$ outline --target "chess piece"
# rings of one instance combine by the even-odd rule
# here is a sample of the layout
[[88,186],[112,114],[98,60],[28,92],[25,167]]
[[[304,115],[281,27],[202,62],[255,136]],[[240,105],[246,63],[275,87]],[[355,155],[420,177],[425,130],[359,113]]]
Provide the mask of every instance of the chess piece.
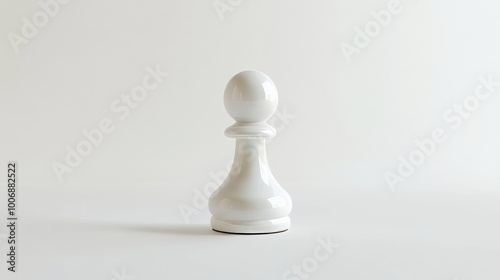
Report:
[[214,230],[227,233],[254,234],[275,233],[285,231],[290,227],[290,221],[289,214],[292,208],[292,202],[290,196],[279,184],[271,173],[267,160],[265,139],[276,136],[276,130],[265,122],[276,112],[278,101],[277,90],[273,82],[263,73],[256,71],[244,71],[237,74],[230,79],[225,89],[224,96],[224,104],[228,113],[237,122],[225,130],[225,135],[232,138],[236,138],[235,156],[231,170],[223,183],[211,196],[209,202],[209,209],[212,214],[211,225]]

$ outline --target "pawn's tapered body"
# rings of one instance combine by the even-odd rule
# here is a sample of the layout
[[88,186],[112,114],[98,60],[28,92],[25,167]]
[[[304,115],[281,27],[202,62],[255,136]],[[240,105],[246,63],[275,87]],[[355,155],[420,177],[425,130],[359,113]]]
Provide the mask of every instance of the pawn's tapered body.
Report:
[[221,232],[251,234],[282,232],[288,229],[290,225],[289,214],[292,208],[292,203],[289,194],[281,187],[272,174],[267,161],[265,138],[276,136],[276,131],[264,122],[271,117],[277,107],[278,99],[276,88],[270,79],[262,73],[255,71],[245,71],[237,74],[231,79],[226,87],[224,98],[226,108],[230,115],[235,119],[236,123],[225,131],[226,136],[236,138],[235,156],[232,168],[227,178],[222,184],[212,195],[209,201],[209,208],[212,215],[211,224],[213,229]]

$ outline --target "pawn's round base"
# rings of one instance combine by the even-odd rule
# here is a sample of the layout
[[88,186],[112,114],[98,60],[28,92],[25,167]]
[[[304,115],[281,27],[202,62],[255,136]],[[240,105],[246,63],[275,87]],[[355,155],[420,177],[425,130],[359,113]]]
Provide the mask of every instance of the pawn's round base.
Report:
[[211,218],[211,223],[212,229],[216,231],[225,233],[242,234],[262,234],[277,233],[285,231],[289,229],[290,225],[290,218],[288,216],[280,218],[270,220],[256,221],[226,221],[220,220],[214,217]]

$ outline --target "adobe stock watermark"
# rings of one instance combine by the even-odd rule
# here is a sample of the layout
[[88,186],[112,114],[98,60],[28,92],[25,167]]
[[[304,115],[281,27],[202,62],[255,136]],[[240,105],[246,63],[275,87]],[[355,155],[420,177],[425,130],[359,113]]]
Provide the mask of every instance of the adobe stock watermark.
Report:
[[299,264],[295,264],[290,267],[290,269],[285,271],[282,275],[282,280],[300,280],[309,279],[312,274],[316,272],[320,265],[325,262],[334,254],[335,250],[340,247],[339,243],[334,242],[332,236],[328,236],[325,238],[317,237],[317,244],[313,251],[311,255],[303,259]]
[[35,12],[33,14],[29,20],[26,16],[21,18],[22,26],[19,34],[12,32],[7,33],[7,37],[15,53],[19,53],[20,49],[19,48],[21,44],[27,45],[30,40],[37,36],[40,30],[48,24],[49,20],[59,14],[61,7],[68,4],[72,0],[40,0],[38,3],[39,9]]
[[370,14],[372,16],[373,20],[366,22],[363,29],[356,27],[354,28],[355,34],[353,38],[353,44],[350,44],[343,41],[339,45],[341,51],[348,63],[351,63],[353,54],[360,54],[362,50],[369,46],[371,42],[381,34],[382,30],[390,24],[394,15],[398,15],[403,11],[403,7],[399,0],[390,0],[385,8],[378,11],[371,11]]
[[[66,155],[63,162],[55,161],[52,164],[53,170],[59,181],[63,183],[63,175],[71,172],[81,164],[85,158],[91,154],[94,149],[101,145],[106,135],[112,133],[115,129],[116,120],[107,117],[101,119],[98,123],[97,127],[88,130],[83,128],[82,133],[82,139],[73,146],[66,145]],[[170,74],[161,70],[159,64],[154,67],[148,66],[145,68],[146,74],[142,79],[142,83],[133,87],[129,93],[123,93],[120,97],[113,100],[110,105],[110,110],[119,121],[124,121],[129,117],[132,111],[138,108],[155,89],[157,89],[164,80]]]
[[[414,173],[416,169],[420,166],[430,157],[435,153],[439,145],[443,143],[447,140],[448,136],[445,129],[437,126],[430,134],[427,138],[414,140],[415,148],[405,157],[400,155],[398,158],[399,164],[395,172],[386,171],[384,176],[387,183],[392,191],[396,191],[396,186],[404,181]],[[491,73],[487,78],[483,77],[478,77],[479,83],[475,88],[474,92],[466,96],[461,103],[454,103],[451,108],[447,110],[443,113],[443,121],[450,126],[451,130],[457,130],[463,125],[464,121],[472,116],[472,113],[478,110],[482,102],[490,98],[492,94],[496,92],[496,88],[500,86],[500,82],[493,81]]]
[[120,273],[115,270],[112,270],[111,273],[114,276],[109,280],[134,280],[135,278],[134,276],[130,275],[127,274],[126,269],[122,267]]
[[242,4],[243,0],[216,0],[212,2],[214,9],[218,16],[221,22],[225,20],[224,15],[229,12],[229,13],[233,12],[236,8]]
[[[231,171],[238,172],[238,166],[233,166],[233,161],[232,159],[227,162],[225,169],[217,171],[212,171],[207,175],[212,179],[200,188],[192,188],[193,195],[190,204],[182,203],[179,204],[179,211],[184,222],[190,224],[193,218],[201,214],[204,210],[208,208],[208,201],[211,195],[224,181]],[[274,127],[278,133],[283,131],[290,124],[292,120],[296,118],[296,115],[288,113],[286,107],[280,107],[268,121],[268,124]],[[251,152],[255,152],[255,149],[245,149],[250,147],[242,146],[243,150],[242,153],[246,154]],[[273,138],[267,140],[267,144],[271,144]],[[253,157],[249,157],[250,160]]]

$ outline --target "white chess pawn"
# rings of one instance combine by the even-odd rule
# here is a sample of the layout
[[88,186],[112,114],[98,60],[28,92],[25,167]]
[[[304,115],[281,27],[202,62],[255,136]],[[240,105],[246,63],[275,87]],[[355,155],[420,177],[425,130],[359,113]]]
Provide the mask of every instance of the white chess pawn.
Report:
[[209,202],[209,209],[212,214],[211,225],[214,230],[229,233],[252,234],[275,233],[287,230],[290,225],[289,214],[292,208],[292,202],[288,193],[281,187],[272,174],[268,165],[265,144],[265,139],[276,136],[276,130],[265,122],[276,112],[278,101],[277,90],[273,82],[263,73],[256,71],[244,71],[237,74],[230,79],[225,89],[224,96],[225,109],[236,122],[225,130],[225,135],[236,139],[235,157],[232,168],[227,178],[217,190],[211,196]]

